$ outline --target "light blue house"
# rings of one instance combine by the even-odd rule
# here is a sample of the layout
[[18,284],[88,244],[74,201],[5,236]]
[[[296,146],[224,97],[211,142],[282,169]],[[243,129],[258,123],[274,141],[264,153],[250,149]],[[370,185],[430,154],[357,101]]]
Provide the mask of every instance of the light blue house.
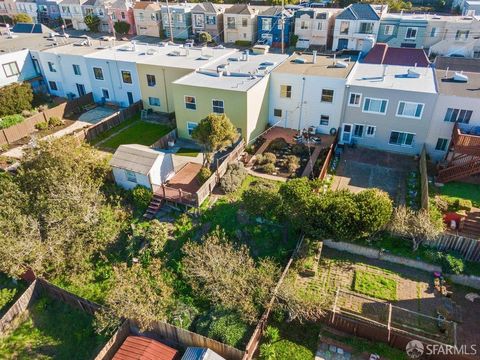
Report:
[[[167,38],[171,38],[170,31],[172,31],[174,39],[187,39],[191,38],[192,34],[192,16],[191,11],[195,4],[182,3],[180,4],[170,5],[169,7],[163,6],[161,8],[162,23],[164,36]],[[171,26],[169,25],[171,20]]]
[[283,42],[285,47],[288,47],[291,34],[293,30],[293,15],[291,11],[287,10],[282,10],[282,7],[278,6],[273,6],[260,13],[257,18],[257,35],[258,41],[269,45],[273,47],[281,47],[282,39],[282,14],[284,23],[283,28],[283,35],[284,33]]
[[426,32],[428,22],[423,15],[388,14],[382,17],[377,38],[377,41],[381,43],[386,43],[391,47],[418,48],[424,48],[424,41],[427,35]]
[[57,0],[36,0],[38,14],[37,18],[39,22],[52,28],[60,25],[61,21],[61,14],[59,4],[60,0],[56,1]]

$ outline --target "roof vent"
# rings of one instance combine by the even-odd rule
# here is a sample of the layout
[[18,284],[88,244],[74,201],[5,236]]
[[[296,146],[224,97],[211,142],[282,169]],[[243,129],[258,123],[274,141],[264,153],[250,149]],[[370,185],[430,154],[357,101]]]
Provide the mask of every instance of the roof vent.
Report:
[[408,69],[407,76],[409,78],[418,78],[420,77],[420,73],[414,69]]
[[158,52],[157,51],[156,49],[149,48],[146,53],[148,55],[153,55]]
[[307,61],[303,58],[299,58],[301,57],[294,59],[294,63],[303,64],[307,63],[305,62]]
[[336,61],[334,65],[335,68],[347,68],[348,66],[349,65],[345,62],[340,60],[338,61]]
[[468,82],[468,76],[463,74],[463,72],[460,73],[456,72],[455,73],[453,77],[453,80],[457,82]]
[[240,58],[236,57],[232,57],[228,58],[228,61],[235,62],[237,62],[241,60]]

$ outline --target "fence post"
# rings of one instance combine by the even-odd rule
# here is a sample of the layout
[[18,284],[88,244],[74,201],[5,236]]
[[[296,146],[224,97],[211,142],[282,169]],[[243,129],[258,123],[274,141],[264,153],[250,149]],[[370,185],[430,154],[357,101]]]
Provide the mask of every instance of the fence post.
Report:
[[388,318],[387,322],[388,338],[388,343],[390,343],[391,335],[391,326],[392,308],[392,304],[390,303],[388,303]]
[[337,288],[335,297],[335,301],[334,302],[332,312],[333,310],[332,319],[332,324],[334,323],[336,312],[337,304],[340,288]]

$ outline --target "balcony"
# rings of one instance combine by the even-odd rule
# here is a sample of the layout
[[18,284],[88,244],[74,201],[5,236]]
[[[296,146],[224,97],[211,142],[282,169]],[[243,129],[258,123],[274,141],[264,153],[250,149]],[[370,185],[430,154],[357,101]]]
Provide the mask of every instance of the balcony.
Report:
[[460,124],[456,123],[454,127],[452,137],[453,143],[457,149],[459,151],[473,155],[480,155],[480,126],[475,126],[464,124]]

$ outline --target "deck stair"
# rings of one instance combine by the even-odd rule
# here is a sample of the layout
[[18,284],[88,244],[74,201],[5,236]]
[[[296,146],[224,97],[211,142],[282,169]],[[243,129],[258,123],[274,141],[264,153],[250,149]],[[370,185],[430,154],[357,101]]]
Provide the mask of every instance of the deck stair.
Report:
[[463,236],[467,236],[474,239],[480,239],[480,209],[476,208],[472,208],[472,210],[468,212],[467,216],[464,221],[463,225],[463,229],[461,231],[461,235]]
[[144,215],[143,214],[144,218],[145,218],[149,220],[153,219],[164,203],[164,199],[160,196],[156,194],[154,194],[154,195]]

